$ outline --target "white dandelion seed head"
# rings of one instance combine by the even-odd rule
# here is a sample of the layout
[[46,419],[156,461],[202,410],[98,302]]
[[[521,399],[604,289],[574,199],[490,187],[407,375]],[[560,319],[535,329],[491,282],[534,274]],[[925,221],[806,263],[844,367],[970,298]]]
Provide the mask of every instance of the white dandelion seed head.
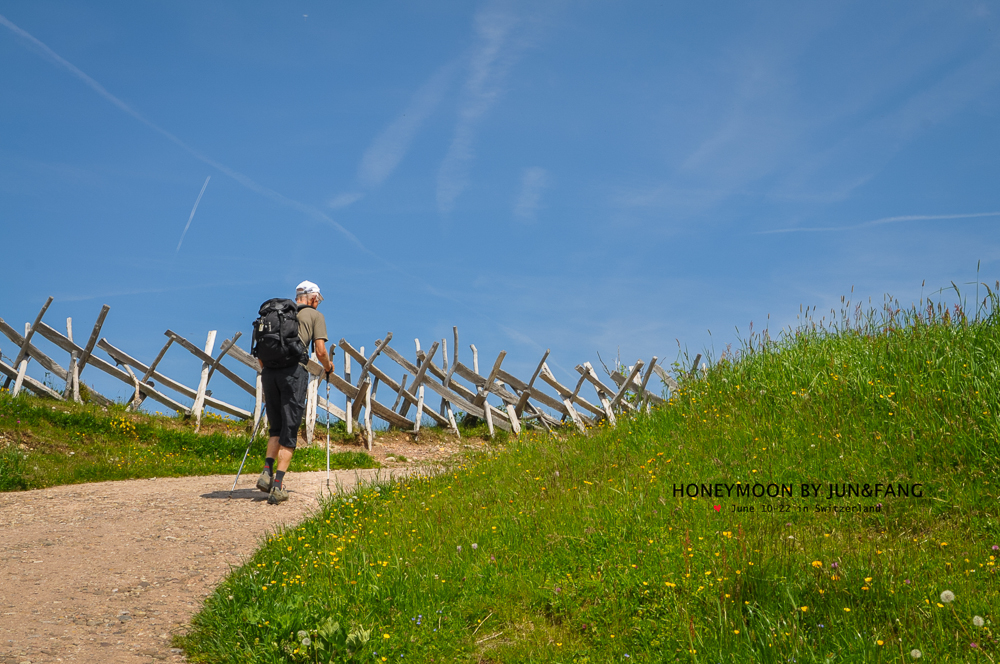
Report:
[[914,649],[910,651],[910,653],[911,657],[915,659],[922,657],[922,652],[918,649]]
[[953,592],[949,590],[946,590],[941,593],[940,598],[943,603],[949,603],[951,602],[956,598]]
[[972,621],[975,627],[983,627],[984,623],[984,619],[980,616],[976,615],[977,616],[974,616]]
[[306,637],[301,640],[302,645],[307,647],[312,644],[311,643],[311,639],[308,637]]
[[308,637],[308,632],[304,630],[298,630],[297,635],[300,640]]

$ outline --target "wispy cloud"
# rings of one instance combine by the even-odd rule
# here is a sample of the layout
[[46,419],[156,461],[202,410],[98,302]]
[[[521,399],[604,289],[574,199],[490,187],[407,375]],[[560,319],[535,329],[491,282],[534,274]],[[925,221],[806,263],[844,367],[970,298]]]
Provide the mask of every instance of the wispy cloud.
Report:
[[236,171],[193,148],[171,133],[145,117],[110,92],[102,85],[74,65],[63,58],[45,44],[0,14],[0,24],[26,41],[46,59],[69,72],[119,109],[162,136],[195,158],[228,176],[245,187],[285,206],[299,211],[315,219],[328,223],[344,235],[361,250],[385,263],[379,255],[369,249],[350,231],[314,206],[289,198],[274,190],[259,184],[240,172]]
[[364,187],[373,188],[381,184],[398,167],[419,129],[440,103],[456,68],[455,63],[449,63],[437,70],[432,76],[413,96],[404,112],[398,117],[376,138],[363,155],[358,172],[358,180]]
[[495,104],[501,95],[503,84],[519,50],[509,48],[512,32],[519,21],[511,12],[493,6],[481,11],[475,16],[474,25],[476,42],[468,62],[468,74],[458,112],[458,118],[451,144],[439,170],[436,195],[439,212],[446,215],[454,209],[456,201],[467,185],[469,168],[474,156],[474,142],[480,122]]
[[186,225],[185,226],[174,254],[179,252],[185,236],[192,222],[199,204],[210,180],[211,176],[207,176],[202,188],[193,206]]
[[805,227],[767,230],[755,232],[751,234],[774,234],[808,232],[834,232],[855,230],[888,224],[912,221],[930,221],[978,218],[1000,216],[1000,212],[984,212],[978,213],[938,215],[910,215],[887,217],[852,225],[821,227]]
[[531,167],[524,170],[522,177],[521,189],[514,207],[514,215],[524,221],[534,220],[538,211],[543,191],[549,184],[549,176],[548,171],[540,167]]
[[[378,135],[365,152],[359,165],[357,179],[362,189],[371,190],[382,184],[401,163],[420,128],[438,106],[456,69],[456,63],[452,62],[441,67],[414,94],[404,111],[396,118]],[[328,206],[335,209],[345,208],[364,198],[367,191],[352,191],[339,194],[328,202]]]
[[[811,5],[768,15],[774,20],[751,22],[741,31],[747,38],[730,42],[717,55],[726,66],[715,70],[720,60],[695,60],[689,65],[695,76],[683,79],[686,99],[678,102],[676,119],[685,129],[668,148],[676,168],[667,181],[674,188],[694,187],[719,193],[705,202],[714,206],[746,193],[778,202],[828,203],[842,201],[879,176],[898,154],[933,129],[984,99],[991,100],[1000,82],[1000,69],[994,66],[1000,56],[1000,41],[984,30],[971,32],[963,40],[953,12],[938,5],[922,5],[904,19],[883,21],[885,14],[875,10],[880,30],[856,33],[857,14],[835,5],[819,8]],[[821,65],[823,74],[816,76],[817,59],[833,34],[849,34],[854,38],[849,49]]]
[[338,209],[347,207],[364,198],[365,194],[361,192],[346,192],[336,196],[328,202],[328,206],[334,209]]

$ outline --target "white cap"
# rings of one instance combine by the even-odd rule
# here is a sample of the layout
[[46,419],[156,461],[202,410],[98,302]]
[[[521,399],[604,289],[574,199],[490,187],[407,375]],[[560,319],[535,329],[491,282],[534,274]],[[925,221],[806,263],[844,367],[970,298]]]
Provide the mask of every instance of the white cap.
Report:
[[307,280],[300,283],[296,288],[296,295],[298,296],[310,294],[316,294],[321,296],[319,285]]

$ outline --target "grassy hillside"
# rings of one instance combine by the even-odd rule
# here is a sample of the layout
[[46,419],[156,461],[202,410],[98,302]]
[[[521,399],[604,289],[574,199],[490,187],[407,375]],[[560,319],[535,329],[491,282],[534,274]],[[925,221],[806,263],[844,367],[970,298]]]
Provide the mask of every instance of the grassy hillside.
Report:
[[[998,313],[994,297],[978,321],[938,308],[840,320],[835,327],[810,326],[775,340],[752,338],[738,356],[722,359],[698,380],[688,380],[665,408],[581,436],[524,438],[501,449],[482,452],[442,475],[393,483],[329,503],[318,517],[274,535],[209,598],[183,643],[193,662],[747,662],[996,661],[1000,594],[995,570],[1000,547],[997,507],[998,431]],[[895,495],[826,498],[831,486],[891,485]],[[677,495],[677,486],[731,484],[731,497]],[[791,485],[793,496],[767,498],[768,485]],[[820,496],[801,497],[801,484],[818,485]],[[766,497],[753,498],[755,484]],[[736,497],[745,485],[752,495]]]
[[[236,473],[249,441],[249,433],[244,425],[228,418],[209,416],[203,419],[201,434],[193,433],[193,422],[152,414],[127,412],[122,405],[105,408],[95,405],[81,405],[25,396],[12,397],[0,391],[0,491],[11,491],[85,482],[141,478]],[[318,470],[326,467],[325,449],[300,449],[295,456],[295,470]],[[334,468],[356,468],[377,467],[377,463],[365,453],[339,453],[330,457]],[[259,471],[259,459],[264,448],[263,436],[255,444],[251,472]]]

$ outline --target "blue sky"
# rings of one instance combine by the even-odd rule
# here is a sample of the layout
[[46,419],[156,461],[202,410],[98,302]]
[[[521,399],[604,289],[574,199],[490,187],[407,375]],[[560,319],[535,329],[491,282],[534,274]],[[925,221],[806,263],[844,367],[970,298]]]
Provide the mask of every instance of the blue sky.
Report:
[[[303,278],[320,284],[332,336],[368,346],[391,329],[399,349],[411,356],[415,336],[426,346],[459,327],[464,360],[474,342],[488,363],[503,348],[514,373],[529,374],[546,347],[557,377],[574,380],[573,365],[603,357],[676,359],[678,346],[722,349],[750,324],[794,325],[801,305],[827,310],[848,293],[856,301],[891,293],[905,303],[949,284],[1000,279],[1000,4],[979,2],[809,3],[413,2],[384,3],[0,2],[0,219],[3,242],[0,317],[21,328],[50,294],[56,298],[46,318],[53,325],[72,315],[79,337],[105,302],[112,307],[103,336],[142,360],[154,356],[168,327],[198,341],[217,328],[221,339],[248,328],[262,299],[289,295]],[[182,382],[195,383],[197,368],[173,350],[163,366]],[[17,351],[1,338],[4,356]]]

